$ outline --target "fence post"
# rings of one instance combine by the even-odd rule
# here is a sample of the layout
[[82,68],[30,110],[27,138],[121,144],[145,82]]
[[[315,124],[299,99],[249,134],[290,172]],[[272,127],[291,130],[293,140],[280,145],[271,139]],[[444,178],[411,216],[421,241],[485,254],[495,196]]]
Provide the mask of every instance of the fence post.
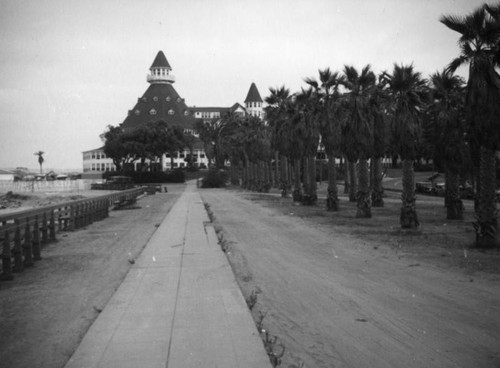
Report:
[[50,241],[56,241],[56,236],[55,219],[55,215],[54,210],[51,210],[50,220],[49,229],[49,237]]
[[14,246],[13,250],[14,262],[14,267],[13,271],[16,272],[22,272],[24,269],[23,261],[22,257],[21,240],[21,233],[19,220],[15,220],[16,226],[16,228],[14,238]]
[[26,224],[24,236],[23,252],[24,254],[24,266],[27,267],[32,267],[34,266],[33,255],[33,251],[32,240],[30,222],[29,224],[30,219],[28,216],[26,219]]
[[48,242],[48,226],[47,213],[45,212],[43,213],[42,224],[42,231],[41,229],[42,235],[42,242],[43,244],[47,244]]
[[39,221],[38,219],[39,215],[36,215],[35,217],[33,233],[33,254],[34,260],[41,260],[41,253],[40,234],[40,230]]
[[69,225],[69,229],[70,231],[74,231],[75,229],[75,223],[76,219],[75,212],[75,205],[71,204],[73,205],[70,205],[70,217],[69,221],[70,221]]
[[7,229],[4,234],[3,244],[2,259],[2,271],[1,280],[8,281],[13,280],[12,269],[12,260],[10,244],[10,239],[9,232]]

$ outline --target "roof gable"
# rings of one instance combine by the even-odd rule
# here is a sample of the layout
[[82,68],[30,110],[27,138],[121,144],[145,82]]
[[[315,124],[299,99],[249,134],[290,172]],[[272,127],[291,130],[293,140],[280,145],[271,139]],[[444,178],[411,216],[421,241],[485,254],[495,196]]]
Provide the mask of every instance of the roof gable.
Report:
[[189,109],[182,98],[179,95],[171,84],[152,84],[138,100],[133,109],[129,111],[128,115],[121,124],[121,127],[126,130],[130,129],[134,129],[147,123],[161,120],[166,122],[169,126],[176,125],[182,128],[191,128],[194,123]]
[[152,65],[151,65],[150,69],[158,67],[168,68],[171,69],[171,68],[163,52],[160,50],[154,60]]
[[246,98],[244,102],[246,103],[249,102],[263,102],[263,101],[255,84],[256,83],[252,83],[249,90]]

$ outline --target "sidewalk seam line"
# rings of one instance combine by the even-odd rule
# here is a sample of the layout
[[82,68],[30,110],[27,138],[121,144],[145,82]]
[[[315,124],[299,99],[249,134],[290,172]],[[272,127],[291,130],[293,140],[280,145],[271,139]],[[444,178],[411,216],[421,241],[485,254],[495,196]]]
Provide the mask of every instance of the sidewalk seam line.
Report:
[[174,309],[171,322],[169,342],[167,352],[166,368],[168,368],[171,351],[175,321],[176,314],[178,305],[182,273],[183,268],[184,250],[187,230],[187,226],[189,215],[189,206],[186,213],[183,239],[181,256],[179,274],[177,286],[176,290],[175,301]]

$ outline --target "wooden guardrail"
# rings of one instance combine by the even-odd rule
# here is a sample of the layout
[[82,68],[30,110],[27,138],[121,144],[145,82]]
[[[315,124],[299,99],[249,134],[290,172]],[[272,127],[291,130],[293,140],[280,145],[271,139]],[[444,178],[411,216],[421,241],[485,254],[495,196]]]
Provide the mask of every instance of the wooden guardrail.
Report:
[[120,207],[127,204],[135,203],[137,197],[145,192],[145,188],[141,187],[110,194],[43,207],[0,215],[0,239],[2,266],[2,272],[0,276],[0,280],[12,280],[14,272],[22,272],[24,268],[34,266],[34,261],[41,260],[41,250],[43,245],[56,240],[56,233],[60,231],[73,230],[80,228],[107,217],[111,206]]

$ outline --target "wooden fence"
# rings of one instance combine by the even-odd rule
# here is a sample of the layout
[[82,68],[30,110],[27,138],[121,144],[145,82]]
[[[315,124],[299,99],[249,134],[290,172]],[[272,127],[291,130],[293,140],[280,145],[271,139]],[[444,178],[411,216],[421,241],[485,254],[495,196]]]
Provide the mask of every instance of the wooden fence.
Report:
[[106,218],[109,214],[109,208],[114,205],[119,206],[135,202],[138,196],[145,192],[145,188],[141,187],[86,199],[79,200],[2,215],[0,215],[0,239],[2,266],[2,272],[0,276],[0,280],[13,280],[13,273],[24,271],[24,267],[30,267],[34,265],[34,261],[40,260],[43,245],[56,240],[56,233],[65,230],[69,231],[84,227],[94,222]]
[[0,181],[0,192],[6,192],[10,191],[17,192],[57,192],[80,191],[91,189],[92,180],[82,179],[76,180],[60,180],[48,181],[44,180],[38,181]]

